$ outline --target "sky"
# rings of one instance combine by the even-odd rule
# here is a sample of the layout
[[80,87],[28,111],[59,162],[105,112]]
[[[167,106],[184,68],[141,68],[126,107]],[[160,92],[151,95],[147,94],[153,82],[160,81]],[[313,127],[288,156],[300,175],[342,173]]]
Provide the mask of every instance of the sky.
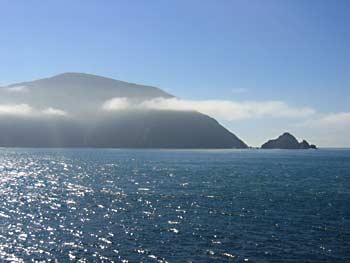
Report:
[[331,1],[321,0],[265,0],[219,0],[179,0],[175,1],[155,0],[122,1],[114,0],[98,1],[38,0],[0,0],[0,86],[50,76],[65,72],[85,72],[137,83],[156,86],[178,97],[176,107],[192,107],[212,116],[250,145],[258,146],[268,139],[276,137],[286,131],[294,133],[297,137],[325,147],[350,147],[350,30],[350,1],[344,0]]

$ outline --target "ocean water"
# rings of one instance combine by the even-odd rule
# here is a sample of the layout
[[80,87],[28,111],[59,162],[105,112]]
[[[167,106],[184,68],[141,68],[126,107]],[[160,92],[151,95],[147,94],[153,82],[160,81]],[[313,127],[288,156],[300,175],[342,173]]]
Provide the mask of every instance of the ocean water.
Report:
[[350,150],[333,150],[327,149],[298,151],[278,150],[111,150],[93,149],[0,149],[0,262],[19,262],[334,262],[350,262]]

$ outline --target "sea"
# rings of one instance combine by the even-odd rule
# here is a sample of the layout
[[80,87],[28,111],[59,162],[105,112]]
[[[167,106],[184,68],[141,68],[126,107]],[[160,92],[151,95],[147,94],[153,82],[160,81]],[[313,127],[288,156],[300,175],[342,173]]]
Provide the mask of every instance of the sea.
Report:
[[255,262],[350,262],[350,149],[286,150],[143,150],[117,149],[14,149],[0,148],[0,262]]

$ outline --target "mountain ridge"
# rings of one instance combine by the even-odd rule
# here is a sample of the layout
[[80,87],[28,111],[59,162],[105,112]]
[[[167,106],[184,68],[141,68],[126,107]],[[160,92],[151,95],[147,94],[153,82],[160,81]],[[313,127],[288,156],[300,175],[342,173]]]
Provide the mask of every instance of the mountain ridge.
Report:
[[[25,146],[30,147],[46,147],[74,147],[151,148],[247,148],[246,144],[235,135],[222,126],[214,119],[204,114],[194,111],[158,110],[128,110],[130,109],[105,111],[102,106],[108,101],[114,98],[127,98],[133,103],[139,103],[146,100],[158,98],[175,98],[174,96],[158,88],[151,86],[146,86],[85,73],[63,73],[52,77],[13,84],[0,88],[0,106],[4,104],[7,111],[10,105],[21,106],[26,114],[19,115],[2,113],[0,108],[0,146],[17,147]],[[31,116],[35,116],[36,120],[30,122]]]

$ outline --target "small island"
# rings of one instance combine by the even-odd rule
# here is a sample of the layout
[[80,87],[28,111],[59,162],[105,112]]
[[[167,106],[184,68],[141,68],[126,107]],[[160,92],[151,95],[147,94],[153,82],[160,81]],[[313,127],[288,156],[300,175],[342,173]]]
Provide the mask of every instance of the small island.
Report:
[[265,143],[261,146],[261,149],[317,149],[317,147],[313,144],[310,145],[306,140],[302,140],[300,143],[291,133],[285,132],[280,136],[276,139],[270,140]]

